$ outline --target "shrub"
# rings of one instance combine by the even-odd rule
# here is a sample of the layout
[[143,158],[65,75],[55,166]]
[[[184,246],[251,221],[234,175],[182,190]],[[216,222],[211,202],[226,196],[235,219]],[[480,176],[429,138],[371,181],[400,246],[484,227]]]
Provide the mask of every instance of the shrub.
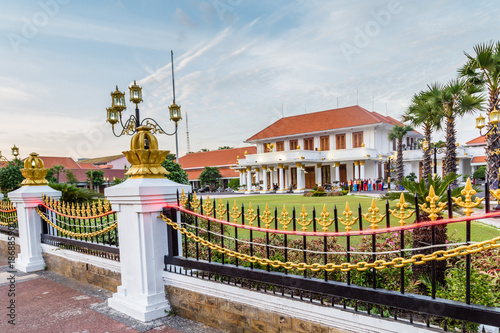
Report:
[[233,190],[237,191],[240,185],[240,181],[239,178],[234,178],[230,180],[228,184],[228,187],[232,188]]
[[486,166],[481,166],[473,173],[473,177],[476,179],[478,179],[485,180],[486,176],[485,177],[486,170]]
[[327,194],[323,187],[322,186],[318,186],[314,192],[312,194],[313,197],[317,197],[326,196]]

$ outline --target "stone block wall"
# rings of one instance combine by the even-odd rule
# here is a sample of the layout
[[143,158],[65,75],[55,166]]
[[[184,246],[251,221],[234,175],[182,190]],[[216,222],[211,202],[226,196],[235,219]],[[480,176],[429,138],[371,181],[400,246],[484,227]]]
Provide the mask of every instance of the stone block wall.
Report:
[[209,326],[219,329],[231,332],[248,333],[252,332],[267,333],[345,333],[349,331],[342,330],[295,318],[249,305],[207,295],[169,285],[165,287],[168,300],[175,314],[179,316],[203,323]]

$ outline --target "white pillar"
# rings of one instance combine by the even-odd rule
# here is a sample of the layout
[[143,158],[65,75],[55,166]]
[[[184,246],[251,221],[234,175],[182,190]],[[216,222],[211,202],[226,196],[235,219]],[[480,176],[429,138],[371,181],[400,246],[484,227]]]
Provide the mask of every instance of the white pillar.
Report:
[[365,161],[359,161],[360,167],[360,179],[365,179]]
[[334,179],[340,183],[340,164],[339,162],[335,162],[335,175],[336,179]]
[[269,178],[270,186],[271,190],[274,190],[274,177],[275,179],[274,174],[274,167],[272,167],[269,172]]
[[318,186],[322,185],[322,164],[318,164],[317,163],[315,172],[316,178],[316,183]]
[[267,171],[267,166],[263,165],[265,166],[262,166],[263,182],[263,189],[259,192],[263,193],[266,193],[268,190]]
[[281,193],[286,192],[285,188],[286,188],[284,181],[284,168],[283,164],[279,164],[278,169],[279,167],[279,191],[277,192]]
[[255,171],[256,171],[255,174],[255,183],[258,185],[256,185],[257,187],[260,186],[260,168],[256,168]]
[[247,174],[246,189],[247,187],[246,193],[251,193],[252,191],[252,182],[251,167],[247,167]]
[[301,162],[296,164],[297,168],[297,189],[293,191],[295,192],[293,193],[303,193],[305,189],[305,185],[303,183],[303,174]]
[[137,179],[130,179],[118,185],[104,189],[105,193],[113,209],[117,212],[118,230],[120,237],[120,250],[121,284],[113,295],[108,301],[108,305],[112,308],[144,322],[153,320],[164,316],[170,310],[170,306],[166,298],[163,280],[164,257],[167,253],[167,224],[157,216],[166,203],[175,201],[177,191],[189,192],[190,186],[176,183],[165,178],[139,178]]
[[355,173],[354,178],[355,180],[359,179],[359,161],[354,161],[354,165]]
[[52,197],[57,200],[61,197],[61,193],[46,185],[40,186],[23,186],[7,195],[17,210],[19,235],[20,253],[15,263],[16,269],[25,272],[31,272],[45,269],[45,263],[42,254],[41,242],[42,224],[40,215],[35,210],[38,205],[42,203],[42,194]]

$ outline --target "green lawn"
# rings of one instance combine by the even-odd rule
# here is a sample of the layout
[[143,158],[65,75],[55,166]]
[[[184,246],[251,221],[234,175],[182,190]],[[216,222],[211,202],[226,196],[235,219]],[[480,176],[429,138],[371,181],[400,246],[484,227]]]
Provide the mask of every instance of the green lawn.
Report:
[[[353,213],[353,217],[358,217],[358,208],[360,204],[363,213],[368,213],[368,210],[371,205],[373,197],[352,195],[348,196],[326,197],[306,197],[299,195],[259,195],[255,196],[239,196],[233,198],[223,199],[223,203],[229,202],[230,210],[235,203],[241,211],[241,205],[244,204],[246,214],[250,202],[256,214],[259,205],[261,217],[267,203],[274,218],[274,209],[277,207],[279,218],[285,204],[289,217],[292,217],[292,210],[295,206],[297,219],[304,205],[309,219],[312,218],[313,207],[316,207],[316,217],[319,218],[325,204],[330,215],[329,218],[333,219],[333,215],[335,205],[338,211],[338,218],[343,217],[342,213],[345,209],[347,201],[349,204],[349,208]],[[472,222],[472,241],[481,241],[500,236],[500,229],[478,222]],[[465,222],[448,224],[448,234],[454,238],[459,238],[465,241]],[[385,214],[385,201],[375,198],[376,205],[380,210],[380,214]],[[391,217],[391,226],[398,226],[398,219]],[[370,224],[363,217],[363,229],[369,228]],[[390,202],[390,209],[396,209],[397,200]],[[248,231],[240,230],[239,237],[243,237],[247,236]],[[386,220],[385,218],[379,223],[379,227],[385,227]],[[359,222],[352,226],[352,230],[359,230]],[[345,226],[339,222],[339,231],[345,231]],[[357,243],[360,237],[352,237],[352,242]],[[330,231],[335,231],[333,223],[328,229]],[[262,237],[260,233],[254,232],[254,237]],[[414,216],[407,220],[409,224],[414,221]],[[312,224],[308,226],[308,231],[313,231]],[[278,229],[283,229],[282,225],[278,223]],[[317,230],[320,231],[322,227],[317,224]],[[297,230],[301,230],[301,226],[297,224]],[[288,230],[293,229],[290,223]],[[274,229],[274,221],[270,228]],[[253,225],[258,225],[256,220]],[[215,202],[219,204],[219,198]],[[261,221],[261,226],[265,225]],[[248,224],[247,218],[245,223]],[[241,217],[239,220],[241,224]]]

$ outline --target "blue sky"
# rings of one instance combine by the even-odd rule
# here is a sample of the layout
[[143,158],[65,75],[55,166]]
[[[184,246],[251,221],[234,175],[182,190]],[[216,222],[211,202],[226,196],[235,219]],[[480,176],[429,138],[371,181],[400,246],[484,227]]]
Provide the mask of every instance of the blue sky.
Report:
[[[116,154],[129,148],[129,137],[115,138],[105,120],[105,110],[110,104],[110,92],[117,86],[124,92],[134,79],[144,88],[144,103],[140,104],[141,115],[153,117],[169,132],[175,128],[168,118],[168,106],[172,101],[170,50],[174,51],[177,103],[181,105],[184,118],[179,124],[179,155],[187,153],[185,114],[189,117],[190,149],[195,152],[203,148],[214,149],[224,145],[243,146],[243,141],[281,117],[335,108],[358,104],[363,107],[399,119],[413,95],[434,81],[446,82],[456,76],[456,70],[465,60],[464,51],[470,52],[475,44],[499,39],[497,25],[500,10],[494,1],[325,1],[313,0],[275,1],[223,0],[153,1],[87,1],[65,0],[14,1],[0,0],[2,10],[0,16],[0,108],[2,123],[0,134],[0,150],[9,157],[11,145],[17,144],[23,158],[33,151],[50,156],[94,157]],[[457,123],[459,143],[463,143],[479,135],[473,127],[474,117],[470,116]],[[160,149],[175,151],[174,137],[160,136]],[[130,101],[124,115],[128,116],[134,111]]]

